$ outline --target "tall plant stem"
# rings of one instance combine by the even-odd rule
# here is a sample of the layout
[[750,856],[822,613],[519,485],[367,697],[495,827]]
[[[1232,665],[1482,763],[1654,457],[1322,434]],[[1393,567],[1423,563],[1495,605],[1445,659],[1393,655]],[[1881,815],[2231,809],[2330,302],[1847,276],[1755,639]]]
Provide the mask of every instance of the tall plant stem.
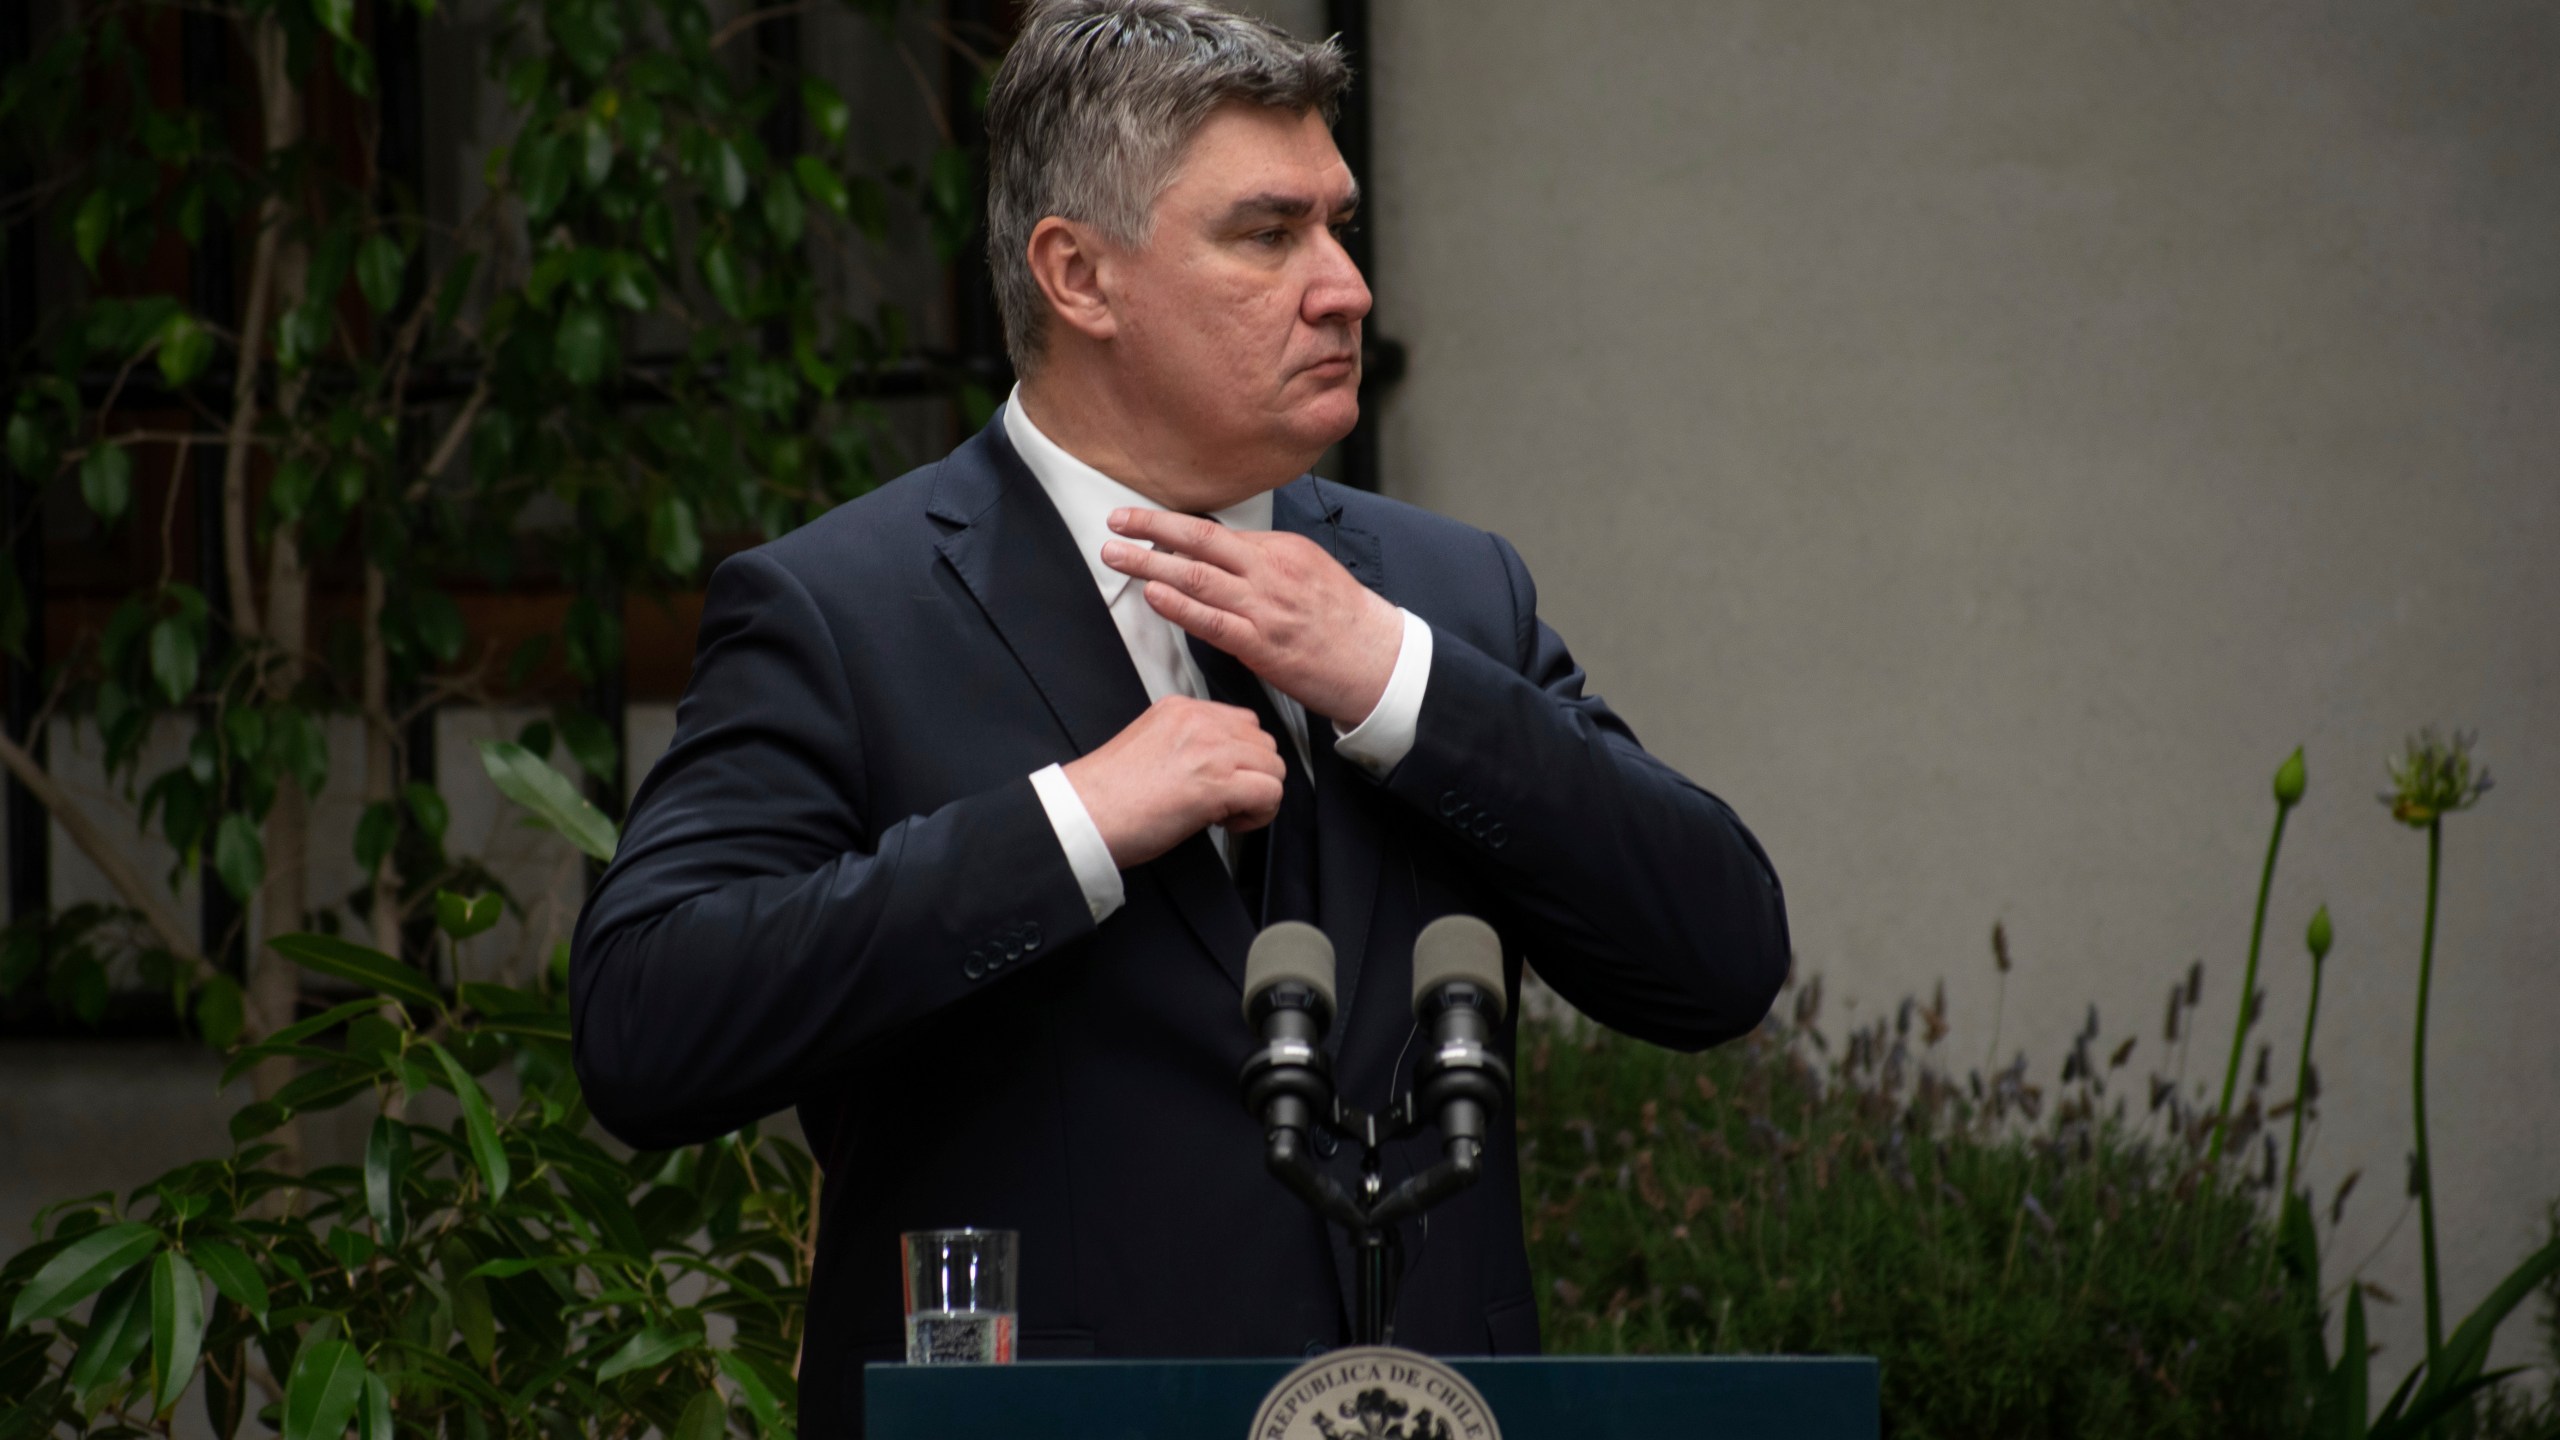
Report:
[[2304,1025],[2284,1179],[2282,1195],[2288,1197],[2293,1194],[2304,1120],[2304,1113],[2309,1103],[2310,1056],[2325,966],[2322,960],[2315,958],[2313,964],[2313,982]]
[[2413,1095],[2418,1196],[2420,1203],[2428,1370],[2433,1376],[2443,1345],[2437,1238],[2427,1124],[2426,1086],[2426,1044],[2433,947],[2437,917],[2441,848],[2441,817],[2429,821],[2427,892],[2416,1019],[2413,1066]]
[[2264,863],[2230,1055],[2209,1152],[2209,1162],[2218,1162],[2224,1148],[2238,1075],[2240,1070],[2256,992],[2255,985],[2272,882],[2290,805],[2281,800]]

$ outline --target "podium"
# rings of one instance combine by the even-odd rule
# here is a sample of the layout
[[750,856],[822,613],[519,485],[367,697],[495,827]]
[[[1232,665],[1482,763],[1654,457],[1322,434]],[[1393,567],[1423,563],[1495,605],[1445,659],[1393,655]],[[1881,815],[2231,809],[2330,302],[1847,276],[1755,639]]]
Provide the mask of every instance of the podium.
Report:
[[[1875,1440],[1879,1433],[1879,1372],[1872,1358],[1546,1357],[1445,1360],[1480,1391],[1508,1440]],[[868,1440],[1244,1440],[1263,1398],[1300,1363],[1284,1360],[1027,1362],[1000,1366],[866,1366],[864,1388]]]

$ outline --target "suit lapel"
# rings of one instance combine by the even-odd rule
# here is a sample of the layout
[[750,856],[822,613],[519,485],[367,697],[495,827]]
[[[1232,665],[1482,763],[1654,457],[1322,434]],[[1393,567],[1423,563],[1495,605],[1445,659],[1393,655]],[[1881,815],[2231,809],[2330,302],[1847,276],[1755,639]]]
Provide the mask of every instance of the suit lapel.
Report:
[[[1336,989],[1339,1011],[1331,1031],[1331,1048],[1339,1048],[1359,996],[1359,983],[1384,860],[1376,789],[1334,753],[1322,716],[1309,718],[1317,800],[1317,905],[1321,926],[1336,948]],[[1339,503],[1330,503],[1328,482],[1305,477],[1274,492],[1273,527],[1314,539],[1367,586],[1392,599],[1375,535],[1342,524]]]
[[[1090,754],[1136,719],[1148,706],[1145,688],[1062,518],[1006,438],[1000,415],[950,455],[938,470],[929,512],[954,528],[937,547],[1037,688],[1078,754]],[[1159,884],[1240,992],[1251,927],[1234,885],[1205,834],[1193,837],[1141,869]]]

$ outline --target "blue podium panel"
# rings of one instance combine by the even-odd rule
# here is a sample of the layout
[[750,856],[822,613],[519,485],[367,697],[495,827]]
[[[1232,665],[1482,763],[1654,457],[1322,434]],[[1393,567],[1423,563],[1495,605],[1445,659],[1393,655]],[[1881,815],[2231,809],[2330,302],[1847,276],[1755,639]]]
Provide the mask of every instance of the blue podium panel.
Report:
[[[1879,1433],[1879,1376],[1871,1358],[1552,1357],[1446,1360],[1482,1393],[1507,1440],[1875,1440]],[[867,1366],[863,1386],[869,1440],[1243,1440],[1264,1397],[1298,1361],[1028,1362],[1004,1366]]]

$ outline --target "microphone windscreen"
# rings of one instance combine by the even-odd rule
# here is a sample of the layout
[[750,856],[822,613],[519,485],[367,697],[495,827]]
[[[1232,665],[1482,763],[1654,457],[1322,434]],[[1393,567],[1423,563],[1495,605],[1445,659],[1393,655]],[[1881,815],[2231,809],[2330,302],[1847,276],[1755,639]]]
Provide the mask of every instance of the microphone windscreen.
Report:
[[1244,990],[1244,1012],[1248,1025],[1253,1023],[1252,1002],[1275,985],[1286,982],[1304,983],[1321,995],[1328,1015],[1335,1009],[1335,951],[1329,939],[1317,926],[1297,921],[1283,921],[1266,928],[1254,939],[1247,957]]
[[1434,920],[1417,936],[1413,957],[1413,1000],[1418,1018],[1426,996],[1442,984],[1459,979],[1473,984],[1490,997],[1496,1019],[1506,1006],[1505,977],[1500,940],[1492,927],[1476,917],[1453,914]]

